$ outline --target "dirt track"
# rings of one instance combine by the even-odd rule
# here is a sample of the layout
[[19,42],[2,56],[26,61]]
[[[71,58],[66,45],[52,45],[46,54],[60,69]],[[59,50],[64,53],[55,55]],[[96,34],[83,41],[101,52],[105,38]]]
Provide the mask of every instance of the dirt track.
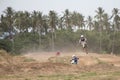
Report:
[[79,53],[77,52],[73,54],[77,55],[79,58],[79,63],[76,65],[70,64],[70,60],[73,53],[68,53],[64,52],[58,56],[57,57],[55,52],[41,52],[37,53],[31,53],[25,54],[21,56],[13,56],[12,59],[8,58],[8,60],[12,60],[12,63],[6,63],[1,61],[0,64],[0,80],[119,80],[120,78],[120,58],[119,56],[104,54],[97,54],[93,53],[87,54],[83,53]]
[[[103,62],[113,64],[115,66],[119,66],[120,68],[120,57],[118,56],[106,54],[99,54],[101,55],[93,53],[86,54],[81,52],[82,53],[75,52],[77,53],[74,53],[76,55],[79,57],[79,64],[82,65],[80,64],[85,65],[92,65],[96,64],[100,62]],[[24,55],[25,57],[32,58],[40,62],[48,62],[49,60],[49,58],[54,57],[56,57],[56,52],[52,52],[48,53],[46,52],[41,52],[39,53],[29,53]],[[57,55],[58,58],[63,57],[69,57],[69,58],[74,54],[72,53],[62,52],[61,53],[58,57]]]

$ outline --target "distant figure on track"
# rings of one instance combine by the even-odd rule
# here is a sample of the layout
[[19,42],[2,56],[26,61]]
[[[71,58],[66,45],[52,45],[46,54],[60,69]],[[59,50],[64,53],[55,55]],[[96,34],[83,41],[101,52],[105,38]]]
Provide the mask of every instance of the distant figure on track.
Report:
[[72,55],[71,64],[77,64],[78,63],[78,59],[80,58],[76,57],[78,56]]
[[81,35],[79,40],[79,44],[81,44],[82,48],[86,53],[87,54],[88,54],[87,47],[88,47],[87,44],[87,39],[83,36],[85,35]]
[[56,56],[60,56],[60,52],[58,52],[57,51]]

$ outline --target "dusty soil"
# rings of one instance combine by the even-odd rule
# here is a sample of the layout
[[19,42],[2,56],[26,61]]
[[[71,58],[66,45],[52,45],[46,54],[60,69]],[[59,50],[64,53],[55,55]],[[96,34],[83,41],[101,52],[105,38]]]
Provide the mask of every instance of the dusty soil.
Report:
[[[35,53],[29,53],[19,56],[13,56],[7,55],[5,58],[4,55],[0,57],[0,80],[120,80],[120,56],[111,55],[107,54],[101,54],[91,53],[87,54],[80,52],[74,52],[76,53],[68,52],[60,52],[60,55],[56,55],[56,52],[39,52]],[[71,56],[73,55],[73,54],[79,57],[79,61],[77,65],[71,64],[70,63]],[[74,77],[69,77],[72,75]],[[77,77],[76,75],[77,73]]]
[[65,52],[61,52],[59,56],[56,55],[56,52],[48,52],[50,53],[44,52],[42,52],[38,53],[30,53],[23,55],[26,57],[34,59],[40,62],[49,62],[49,59],[52,58],[57,58],[55,57],[59,58],[63,57],[61,58],[65,57],[63,58],[68,57],[69,57],[69,60],[73,54],[79,57],[79,64],[77,64],[81,66],[88,65],[92,65],[96,64],[100,62],[104,62],[112,64],[115,66],[119,66],[120,68],[120,56],[118,56],[107,54],[100,54],[92,53],[86,54],[82,52],[78,53],[79,52],[74,53],[70,53],[69,51],[69,53]]

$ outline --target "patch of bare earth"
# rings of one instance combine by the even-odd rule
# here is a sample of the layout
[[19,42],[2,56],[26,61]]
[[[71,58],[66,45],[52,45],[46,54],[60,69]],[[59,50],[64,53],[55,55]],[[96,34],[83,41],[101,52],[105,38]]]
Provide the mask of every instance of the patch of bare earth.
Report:
[[[42,79],[41,77],[43,76],[54,75],[67,75],[74,74],[72,75],[79,74],[88,73],[92,73],[94,72],[98,74],[102,74],[102,76],[98,76],[102,79],[101,77],[103,76],[103,74],[116,72],[120,72],[120,65],[119,67],[120,61],[120,57],[118,56],[109,55],[101,54],[89,53],[91,54],[79,53],[77,52],[73,53],[61,52],[61,54],[60,55],[56,55],[56,52],[41,52],[37,53],[30,53],[19,56],[10,56],[9,54],[9,58],[2,56],[1,55],[0,68],[0,80],[37,80],[38,76]],[[73,55],[74,54],[79,57],[79,60],[77,65],[71,64],[70,63],[71,56]],[[53,80],[51,79],[45,79],[45,76],[43,80]],[[119,80],[117,77],[116,80]],[[94,80],[93,78],[90,80]],[[76,80],[78,79],[74,79],[72,80]],[[4,60],[9,59],[6,61]],[[85,79],[88,80],[90,79]],[[56,80],[55,78],[54,80]],[[63,78],[62,80],[64,80]],[[68,80],[67,78],[66,80]]]

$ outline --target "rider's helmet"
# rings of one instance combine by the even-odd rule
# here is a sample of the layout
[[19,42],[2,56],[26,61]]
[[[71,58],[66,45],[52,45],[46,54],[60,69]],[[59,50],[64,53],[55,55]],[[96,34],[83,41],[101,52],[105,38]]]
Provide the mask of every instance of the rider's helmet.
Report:
[[75,55],[72,55],[72,57],[75,57]]
[[82,37],[84,37],[84,35],[79,36]]

